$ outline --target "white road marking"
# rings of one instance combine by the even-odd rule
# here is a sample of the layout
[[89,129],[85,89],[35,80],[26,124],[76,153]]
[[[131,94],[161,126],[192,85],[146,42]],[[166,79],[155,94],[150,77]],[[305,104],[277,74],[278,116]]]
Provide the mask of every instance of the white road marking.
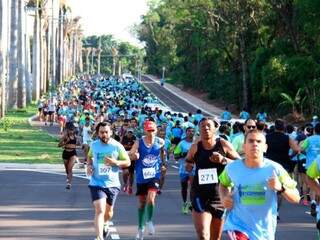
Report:
[[111,239],[120,239],[120,236],[117,234],[111,234]]

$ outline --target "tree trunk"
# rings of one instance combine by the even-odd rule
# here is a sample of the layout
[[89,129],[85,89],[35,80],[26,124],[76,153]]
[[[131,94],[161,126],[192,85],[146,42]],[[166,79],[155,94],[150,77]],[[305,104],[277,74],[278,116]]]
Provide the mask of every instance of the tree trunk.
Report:
[[6,0],[0,0],[0,118],[4,117],[5,116],[6,106],[6,73],[7,73],[6,69],[7,41],[7,32],[5,26],[8,26],[7,20],[8,6],[8,1]]
[[[41,52],[40,45],[40,20],[39,11],[37,10],[35,11],[34,30],[33,39],[32,52],[33,50],[32,59],[32,78],[33,76],[32,83],[32,97],[34,101],[36,101],[40,99],[40,77],[41,79],[40,73],[41,75],[40,66],[40,56]],[[38,8],[38,0],[37,1],[36,5]]]
[[20,108],[25,108],[26,106],[26,92],[25,75],[26,70],[25,65],[25,29],[26,31],[25,26],[24,1],[23,3],[22,0],[18,0],[18,86],[17,103],[17,107]]
[[11,12],[10,10],[11,15],[10,20],[11,18],[10,27],[10,31],[9,64],[9,81],[8,86],[9,84],[8,101],[8,108],[11,109],[11,108],[16,109],[17,107],[17,90],[18,84],[17,57],[17,44],[18,22],[18,0],[12,0],[11,3]]

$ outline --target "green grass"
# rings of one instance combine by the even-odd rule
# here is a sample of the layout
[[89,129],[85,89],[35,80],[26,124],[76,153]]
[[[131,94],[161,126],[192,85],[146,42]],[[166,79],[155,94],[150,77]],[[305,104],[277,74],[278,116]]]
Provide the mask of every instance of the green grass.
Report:
[[5,117],[14,124],[12,126],[7,132],[1,126],[0,131],[0,163],[62,163],[61,156],[61,149],[57,148],[58,141],[56,138],[52,137],[45,132],[30,126],[28,122],[28,118],[34,115],[37,111],[35,105],[31,105],[24,110],[14,111],[9,111]]

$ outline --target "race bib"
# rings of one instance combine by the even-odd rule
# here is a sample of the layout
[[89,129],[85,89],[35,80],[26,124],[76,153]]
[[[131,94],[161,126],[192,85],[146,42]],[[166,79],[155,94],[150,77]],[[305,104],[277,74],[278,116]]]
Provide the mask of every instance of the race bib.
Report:
[[100,164],[98,165],[99,175],[107,175],[112,171],[112,167],[104,164]]
[[149,167],[151,168],[143,168],[143,178],[146,179],[154,178],[156,174],[155,168],[153,167]]
[[198,173],[199,181],[199,185],[209,184],[218,183],[218,179],[217,170],[216,168],[212,168],[208,169],[199,169]]

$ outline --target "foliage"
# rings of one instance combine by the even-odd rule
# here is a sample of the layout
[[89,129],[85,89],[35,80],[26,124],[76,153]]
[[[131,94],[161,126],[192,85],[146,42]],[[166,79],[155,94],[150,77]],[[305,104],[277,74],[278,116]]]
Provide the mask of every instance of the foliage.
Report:
[[6,132],[11,129],[14,124],[11,118],[7,117],[5,117],[0,120],[0,125],[2,129]]
[[289,96],[295,96],[299,89],[300,98],[305,100],[303,105],[304,113],[309,114],[314,114],[319,111],[320,77],[320,28],[318,23],[320,16],[320,0],[264,0],[260,1],[226,0],[222,1],[200,0],[164,0],[160,1],[152,1],[150,9],[142,18],[142,23],[134,28],[139,39],[145,43],[146,58],[145,62],[150,73],[161,75],[161,70],[164,65],[167,70],[166,74],[172,81],[181,83],[187,87],[200,89],[208,92],[211,98],[222,100],[228,104],[233,103],[239,107],[248,106],[253,112],[263,108],[269,111],[279,110],[276,106],[283,101],[283,92]]
[[[130,72],[133,74],[135,74],[137,70],[137,65],[140,61],[140,65],[144,56],[144,51],[141,49],[127,42],[123,42],[115,40],[112,35],[107,35],[97,36],[89,36],[83,39],[83,44],[84,48],[90,48],[99,49],[99,41],[101,41],[101,53],[100,57],[101,65],[100,63],[101,69],[101,73],[108,74],[112,74],[113,56],[112,49],[115,48],[118,50],[119,60],[122,66],[123,72]],[[98,64],[97,59],[97,54],[94,54],[93,62],[93,66],[91,66],[96,72]],[[92,55],[90,53],[89,60],[89,64],[92,64],[91,60]],[[84,64],[86,64],[86,57],[84,54],[83,59]]]
[[7,120],[14,124],[8,132],[0,128],[0,162],[30,163],[61,163],[61,150],[57,148],[57,143],[56,139],[50,136],[46,133],[37,129],[30,127],[28,122],[28,118],[34,115],[37,111],[36,106],[32,105],[25,109],[27,111],[9,111],[6,116]]

